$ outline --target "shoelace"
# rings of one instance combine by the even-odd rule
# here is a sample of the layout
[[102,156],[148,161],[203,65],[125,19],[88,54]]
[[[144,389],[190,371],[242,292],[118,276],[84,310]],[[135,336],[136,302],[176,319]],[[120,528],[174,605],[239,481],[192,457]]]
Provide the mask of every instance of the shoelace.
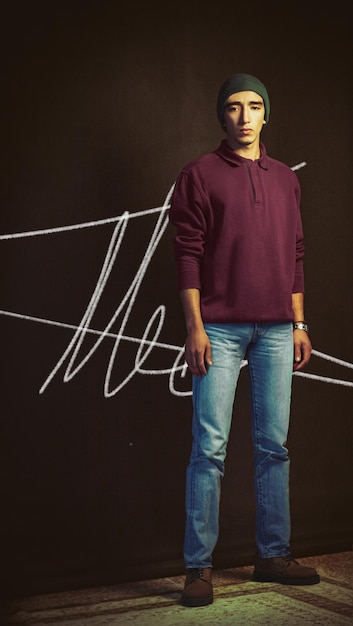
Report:
[[200,579],[207,581],[204,575],[204,569],[202,568],[191,568],[188,572],[189,583],[199,578]]
[[289,556],[284,557],[283,560],[283,571],[292,563],[299,565],[299,563],[292,557],[288,555]]

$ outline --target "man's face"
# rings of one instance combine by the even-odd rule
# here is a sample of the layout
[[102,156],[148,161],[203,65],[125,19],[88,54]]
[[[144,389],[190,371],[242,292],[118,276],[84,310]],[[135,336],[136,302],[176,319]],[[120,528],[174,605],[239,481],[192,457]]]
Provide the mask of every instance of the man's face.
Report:
[[251,91],[243,91],[232,94],[226,102],[224,110],[224,127],[227,134],[227,139],[230,146],[234,149],[243,146],[248,146],[259,141],[260,134],[264,124],[265,109],[263,100],[261,96],[255,92]]

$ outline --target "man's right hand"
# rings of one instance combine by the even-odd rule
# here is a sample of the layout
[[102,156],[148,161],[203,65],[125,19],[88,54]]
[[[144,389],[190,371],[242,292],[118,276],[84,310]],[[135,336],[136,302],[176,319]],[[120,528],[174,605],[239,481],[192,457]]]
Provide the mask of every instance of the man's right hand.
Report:
[[208,336],[203,328],[202,330],[193,331],[189,331],[185,345],[185,358],[191,373],[192,374],[198,377],[203,376],[207,374],[208,367],[212,365],[211,345]]
[[185,317],[187,332],[187,337],[185,345],[185,359],[192,374],[198,377],[206,375],[209,366],[212,365],[211,346],[208,336],[205,332],[200,309],[200,293],[198,289],[192,288],[180,291],[180,295]]

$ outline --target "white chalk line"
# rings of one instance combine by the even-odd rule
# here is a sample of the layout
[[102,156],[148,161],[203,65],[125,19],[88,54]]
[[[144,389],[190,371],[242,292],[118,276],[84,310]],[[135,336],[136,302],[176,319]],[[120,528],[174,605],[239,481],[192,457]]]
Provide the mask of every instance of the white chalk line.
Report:
[[0,315],[16,318],[57,327],[59,327],[76,331],[81,331],[85,334],[91,334],[97,336],[103,336],[115,339],[121,339],[131,343],[143,344],[164,349],[172,350],[180,352],[181,348],[174,345],[162,342],[147,340],[149,339],[131,337],[131,336],[101,331],[83,326],[77,326],[77,325],[50,320],[34,316],[20,314],[3,310],[0,310]]
[[[145,344],[153,347],[157,347],[163,349],[172,350],[180,353],[182,346],[178,346],[162,342],[150,341],[146,339],[133,337],[125,335],[121,335],[109,332],[104,332],[94,329],[56,321],[8,311],[0,310],[0,315],[11,317],[24,320],[76,331],[80,330],[84,333],[96,335],[100,336],[104,335],[113,339],[120,339],[129,342],[139,344]],[[344,386],[353,387],[353,382],[304,372],[293,372],[293,375],[322,382]],[[351,363],[316,350],[312,350],[312,355],[349,369],[353,369],[353,363]],[[185,365],[179,367],[176,369],[184,369]]]
[[[84,222],[72,225],[28,231],[9,234],[0,235],[0,240],[10,240],[31,237],[53,234],[105,225],[115,223],[121,220],[127,220],[153,214],[159,212],[165,211],[170,208],[170,204],[165,204],[162,206],[148,209],[131,213],[127,211],[123,212],[120,216],[93,221]],[[308,164],[304,161],[290,168],[294,171],[303,168]],[[171,187],[168,194],[169,198],[175,185],[175,181]]]
[[292,170],[295,171],[302,168],[306,166],[308,164],[304,161],[296,165],[291,167]]
[[353,387],[353,382],[337,379],[326,377],[320,375],[316,375],[302,372],[293,372],[293,376],[298,376],[309,379],[316,380],[322,382],[330,383],[349,387]]
[[160,213],[169,209],[171,205],[163,205],[163,206],[136,212],[130,213],[126,211],[119,216],[116,216],[111,218],[107,218],[95,221],[86,222],[65,226],[31,231],[27,231],[10,234],[0,235],[0,240],[8,240],[47,235],[82,229],[105,225],[140,217],[157,213]]

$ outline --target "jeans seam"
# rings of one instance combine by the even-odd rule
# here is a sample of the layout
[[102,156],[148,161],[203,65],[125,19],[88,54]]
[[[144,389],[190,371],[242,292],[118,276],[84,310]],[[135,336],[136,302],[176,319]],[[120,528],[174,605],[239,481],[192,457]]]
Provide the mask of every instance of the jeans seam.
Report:
[[254,443],[255,448],[254,453],[254,457],[255,465],[254,469],[255,475],[257,500],[257,504],[259,511],[258,519],[261,526],[261,533],[266,544],[267,538],[265,530],[263,503],[263,493],[259,474],[259,470],[256,458],[257,452],[259,448],[258,423],[258,407],[256,391],[255,373],[250,361],[249,362],[249,373],[251,380],[251,388],[253,419]]

